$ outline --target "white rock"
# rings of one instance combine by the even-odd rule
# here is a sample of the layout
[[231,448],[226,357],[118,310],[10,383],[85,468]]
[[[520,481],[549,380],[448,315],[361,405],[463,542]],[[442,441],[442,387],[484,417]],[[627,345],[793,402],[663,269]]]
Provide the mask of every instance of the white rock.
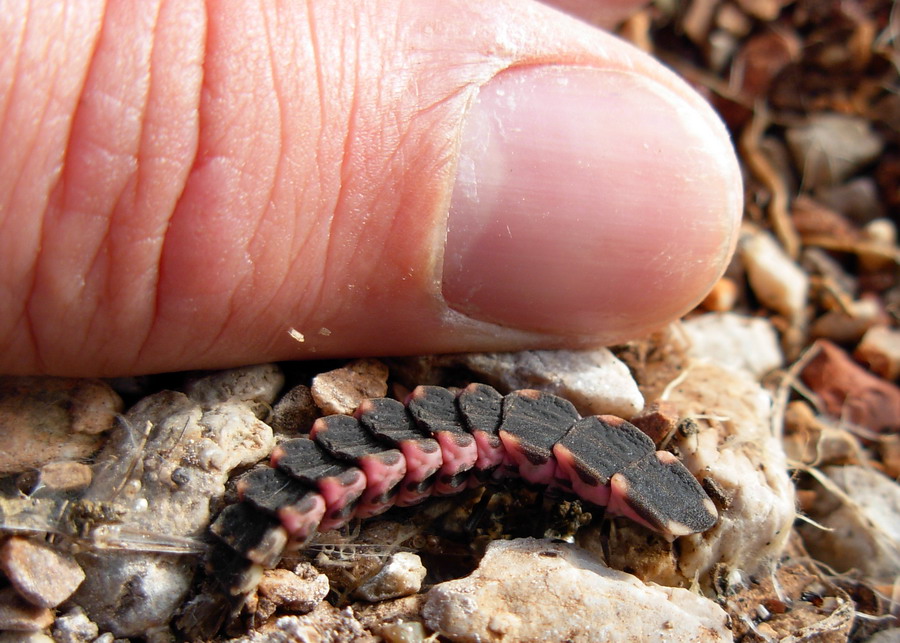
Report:
[[387,393],[388,368],[381,362],[373,359],[365,359],[352,362],[343,367],[317,375],[312,381],[311,394],[317,405],[324,414],[351,414],[364,399],[382,397]]
[[752,290],[764,305],[778,312],[793,322],[802,322],[806,314],[805,310],[808,294],[808,276],[796,263],[791,260],[771,235],[766,232],[745,228],[739,243],[742,258]]
[[95,641],[99,634],[99,629],[97,625],[88,619],[84,612],[79,608],[74,608],[64,615],[58,617],[55,621],[53,625],[52,631],[54,639],[57,643],[86,643]]
[[223,402],[244,403],[250,406],[260,405],[267,408],[271,407],[284,384],[284,376],[280,368],[275,364],[261,364],[216,372],[190,383],[186,390],[187,395],[207,409]]
[[880,472],[860,466],[827,467],[824,472],[837,488],[837,493],[821,492],[817,505],[810,509],[811,517],[832,531],[822,530],[813,525],[802,525],[801,532],[811,554],[841,572],[855,569],[877,582],[892,583],[900,573],[900,485]]
[[472,371],[484,377],[486,382],[507,390],[530,388],[545,391],[565,398],[572,402],[583,415],[610,414],[628,418],[634,416],[643,409],[644,399],[628,367],[606,348],[587,351],[525,351],[514,353],[479,353],[460,356],[459,361]]
[[363,600],[374,602],[411,595],[420,591],[422,582],[426,575],[427,571],[418,555],[410,552],[399,552],[392,555],[388,561],[377,574],[356,589],[354,596]]
[[855,353],[857,357],[869,364],[871,370],[886,379],[892,380],[900,376],[900,331],[882,326],[878,326],[869,329],[863,337]]
[[788,539],[795,516],[794,487],[788,475],[786,458],[780,439],[773,435],[771,425],[771,398],[751,377],[710,364],[695,362],[687,364],[684,379],[669,392],[668,400],[684,415],[696,421],[699,431],[692,435],[675,434],[674,444],[688,469],[700,478],[711,478],[727,498],[728,507],[719,506],[720,520],[709,532],[679,538],[678,571],[688,583],[697,577],[703,583],[709,583],[716,568],[727,570],[731,578],[738,579],[742,572],[752,574],[777,561]]
[[632,575],[609,569],[575,546],[548,540],[520,539],[492,542],[477,570],[468,577],[439,584],[429,591],[423,614],[427,625],[452,641],[583,642],[658,640],[663,632],[666,641],[732,641],[726,613],[712,601],[684,589],[645,584]]
[[708,313],[683,322],[683,328],[689,339],[688,355],[694,358],[714,363],[730,370],[744,371],[758,379],[769,372],[784,365],[776,331],[768,319],[749,317],[733,313]]

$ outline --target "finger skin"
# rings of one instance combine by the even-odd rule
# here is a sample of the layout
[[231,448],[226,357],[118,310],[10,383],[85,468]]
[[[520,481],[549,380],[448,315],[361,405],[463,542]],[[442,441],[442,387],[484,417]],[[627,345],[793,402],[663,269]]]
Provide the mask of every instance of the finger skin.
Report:
[[[0,57],[0,135],[5,142],[0,157],[0,372],[106,376],[228,366],[276,359],[585,345],[612,342],[666,323],[652,310],[632,312],[590,337],[565,337],[504,328],[466,318],[448,308],[441,295],[442,247],[460,132],[468,105],[479,86],[510,66],[548,63],[599,66],[651,75],[709,114],[710,127],[722,129],[706,105],[670,72],[618,41],[541,5],[513,1],[238,3],[190,0],[61,3],[50,1],[14,4],[0,19],[0,41],[10,54]],[[684,273],[681,309],[699,299],[721,270],[734,238],[726,221],[720,252],[711,266],[696,268],[708,258],[692,256],[687,231],[668,231],[669,236],[685,234]],[[738,202],[736,178],[722,188],[722,204]],[[287,332],[298,328],[306,341],[298,344]]]

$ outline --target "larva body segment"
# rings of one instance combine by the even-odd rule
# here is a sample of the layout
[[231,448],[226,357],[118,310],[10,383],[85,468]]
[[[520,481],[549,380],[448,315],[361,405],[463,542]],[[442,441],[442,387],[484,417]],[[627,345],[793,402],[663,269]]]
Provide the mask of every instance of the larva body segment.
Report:
[[[230,554],[244,562],[228,561],[225,581],[231,594],[240,594],[261,572],[261,567],[274,566],[284,549],[302,547],[316,532],[345,525],[351,518],[373,516],[396,504],[408,507],[432,495],[447,495],[487,480],[517,475],[532,483],[563,489],[590,503],[606,507],[609,514],[625,516],[670,538],[707,530],[717,522],[717,510],[695,478],[672,453],[655,450],[654,442],[633,425],[612,415],[581,418],[570,402],[553,395],[527,389],[503,396],[489,386],[474,383],[456,395],[441,387],[418,387],[404,405],[389,399],[365,400],[352,416],[330,416],[316,421],[309,438],[290,439],[277,447],[270,456],[271,469],[255,469],[237,483],[240,502],[225,509],[210,530],[228,548],[216,547],[212,559]],[[210,564],[220,574],[219,562]]]

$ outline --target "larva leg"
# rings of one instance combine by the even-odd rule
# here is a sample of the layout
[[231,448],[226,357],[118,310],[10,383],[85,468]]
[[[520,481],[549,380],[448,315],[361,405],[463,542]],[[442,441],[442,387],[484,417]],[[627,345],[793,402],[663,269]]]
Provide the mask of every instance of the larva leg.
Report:
[[503,401],[502,421],[499,434],[509,459],[513,462],[519,476],[528,481],[536,484],[549,485],[555,481],[556,465],[552,450],[554,446],[580,417],[571,402],[553,395],[531,390],[522,390],[506,395]]
[[400,450],[406,463],[406,474],[400,484],[395,500],[396,506],[410,506],[421,502],[431,494],[436,475],[443,463],[442,453],[438,442],[417,428],[401,402],[387,398],[377,398],[364,401],[356,411],[354,415],[363,427],[371,433],[375,438]]
[[419,386],[411,393],[407,403],[407,409],[419,428],[430,433],[439,442],[443,461],[435,486],[435,493],[442,495],[457,493],[467,486],[470,471],[477,461],[477,447],[474,439],[463,426],[457,410],[455,396],[445,388],[433,386]]
[[371,517],[384,512],[394,504],[395,487],[402,481],[406,473],[406,461],[399,449],[383,447],[367,430],[363,428],[355,417],[338,415],[333,415],[316,420],[309,436],[331,456],[352,463],[364,472],[366,479],[366,488],[361,497],[355,511],[355,516],[361,518]]
[[284,442],[273,450],[270,460],[271,464],[307,485],[316,489],[323,496],[326,506],[326,513],[319,528],[321,530],[333,529],[344,525],[352,518],[357,501],[366,489],[367,482],[365,474],[358,468],[339,461],[326,454],[313,441],[306,438],[299,438]]
[[470,487],[486,482],[491,476],[504,462],[506,455],[499,433],[502,417],[503,396],[490,386],[475,383],[468,386],[457,396],[456,404],[465,427],[475,441],[477,456],[473,474],[470,480]]

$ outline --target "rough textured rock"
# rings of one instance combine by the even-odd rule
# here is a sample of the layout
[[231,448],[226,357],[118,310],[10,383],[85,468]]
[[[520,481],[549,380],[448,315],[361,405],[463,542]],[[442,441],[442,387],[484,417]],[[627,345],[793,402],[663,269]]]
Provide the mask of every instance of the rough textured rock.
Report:
[[427,625],[452,641],[579,642],[653,640],[665,631],[666,641],[732,641],[726,614],[713,602],[683,589],[644,584],[633,576],[607,568],[575,546],[546,540],[521,539],[492,542],[478,569],[470,577],[439,584],[430,590],[423,612]]
[[248,635],[232,641],[232,643],[344,643],[350,641],[354,643],[375,643],[378,639],[366,631],[354,616],[350,607],[340,610],[323,601],[312,613],[301,616],[285,616],[265,625]]
[[313,398],[324,414],[352,414],[361,401],[367,398],[385,397],[387,390],[388,369],[383,363],[372,359],[356,360],[344,367],[320,374],[313,379],[311,390]]
[[270,408],[284,384],[284,377],[280,368],[274,364],[261,364],[215,372],[189,383],[186,390],[188,396],[199,403],[205,410],[225,402],[246,404],[260,416],[262,411]]
[[809,510],[810,516],[831,531],[821,530],[813,525],[803,525],[800,530],[811,554],[840,572],[857,569],[867,577],[883,583],[892,583],[900,572],[900,486],[879,472],[859,466],[848,465],[843,467],[827,467],[824,471],[833,486],[817,494],[817,502]]
[[94,622],[119,636],[135,636],[166,624],[188,590],[201,551],[196,544],[210,521],[211,506],[222,498],[229,472],[236,467],[251,465],[266,456],[274,445],[272,431],[246,404],[225,402],[203,411],[200,404],[179,393],[163,392],[143,399],[130,410],[122,427],[112,436],[97,460],[93,482],[79,503],[85,513],[102,516],[112,512],[122,524],[98,526],[128,550],[81,553],[78,559],[88,576],[75,596]]
[[728,369],[745,371],[759,379],[772,370],[782,366],[783,358],[778,342],[777,332],[768,320],[727,313],[710,313],[685,321],[682,326],[690,341],[688,352],[691,357],[716,363]]
[[24,601],[11,586],[0,590],[0,631],[8,630],[18,632],[37,632],[50,626],[54,619],[51,609],[34,606]]
[[373,577],[368,580],[354,592],[354,597],[371,602],[374,602],[416,594],[420,589],[427,572],[418,555],[408,552],[399,552],[392,555],[385,566]]
[[502,391],[529,388],[545,391],[569,399],[583,415],[610,414],[628,418],[636,414],[643,408],[644,399],[627,366],[606,349],[585,351],[526,351],[515,353],[479,353],[454,356],[454,360]]
[[769,233],[753,229],[745,228],[740,239],[740,255],[746,270],[750,285],[754,293],[764,305],[778,312],[792,322],[798,324],[805,320],[809,280],[807,274],[795,263],[790,259],[781,247]]
[[803,382],[822,398],[826,409],[832,416],[876,432],[895,431],[900,428],[900,388],[871,374],[853,361],[844,351],[830,342],[822,340],[817,342],[812,350],[819,351],[800,374]]
[[319,415],[319,411],[312,396],[310,388],[304,385],[299,385],[294,387],[281,397],[275,405],[269,423],[277,433],[292,437],[300,433],[304,434],[308,433],[314,421]]
[[302,563],[293,571],[285,569],[274,569],[265,571],[257,589],[258,599],[256,614],[261,620],[265,620],[279,607],[284,607],[291,612],[306,613],[314,609],[327,595],[330,590],[328,579],[308,563]]
[[5,541],[0,549],[0,566],[21,597],[37,607],[54,608],[70,597],[84,580],[85,575],[78,563],[69,556],[45,544],[23,537],[11,537]]
[[900,330],[879,326],[868,330],[856,350],[855,356],[868,365],[871,370],[880,376],[890,380],[897,379],[900,374]]
[[54,640],[58,643],[87,643],[95,640],[99,634],[99,627],[89,619],[80,608],[75,608],[68,612],[68,613],[57,618],[53,625],[52,632]]
[[0,450],[0,476],[39,467],[51,461],[84,459],[96,451],[102,439],[99,434],[113,427],[115,416],[122,408],[122,401],[114,391],[102,381],[43,377],[0,377],[0,433],[4,438],[4,449]]

